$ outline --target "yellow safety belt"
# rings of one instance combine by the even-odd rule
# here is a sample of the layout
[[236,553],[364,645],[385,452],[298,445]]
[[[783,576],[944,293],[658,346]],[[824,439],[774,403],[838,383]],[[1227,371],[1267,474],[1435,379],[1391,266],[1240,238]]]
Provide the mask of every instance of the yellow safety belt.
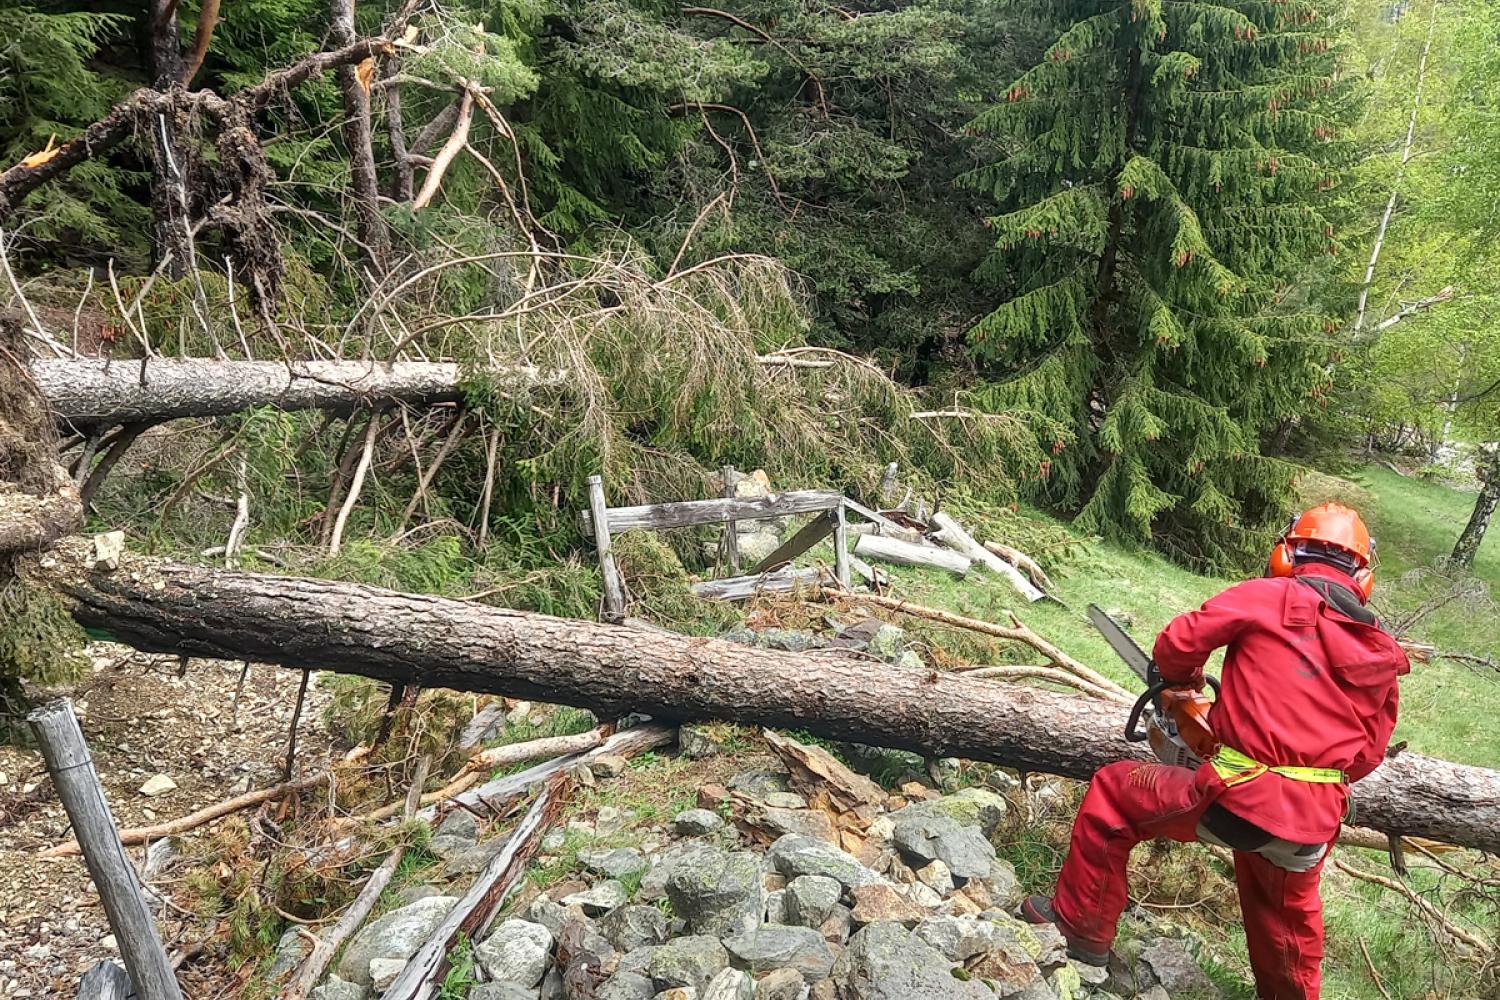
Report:
[[1252,780],[1266,773],[1275,773],[1293,780],[1315,783],[1342,784],[1348,782],[1345,773],[1340,769],[1300,766],[1272,766],[1261,763],[1232,747],[1222,746],[1211,761],[1216,771],[1227,786],[1232,786]]

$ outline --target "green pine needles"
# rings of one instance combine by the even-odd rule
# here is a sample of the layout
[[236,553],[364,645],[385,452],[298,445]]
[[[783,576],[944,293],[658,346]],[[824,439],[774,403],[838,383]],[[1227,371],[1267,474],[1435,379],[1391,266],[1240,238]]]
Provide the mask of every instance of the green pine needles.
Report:
[[1077,515],[1080,527],[1119,538],[1155,541],[1187,562],[1228,566],[1259,554],[1264,533],[1285,515],[1294,468],[1261,455],[1261,441],[1320,398],[1329,380],[1323,365],[1335,324],[1308,287],[1321,259],[1336,251],[1334,189],[1350,154],[1340,136],[1359,95],[1340,77],[1338,3],[1309,0],[1194,2],[1082,0],[1054,5],[1055,39],[970,126],[989,141],[989,160],[960,181],[995,198],[1004,210],[989,220],[996,245],[975,276],[1007,295],[969,334],[970,349],[1001,379],[978,394],[989,409],[1023,409],[1061,424],[1051,461],[1038,468],[1037,496]]

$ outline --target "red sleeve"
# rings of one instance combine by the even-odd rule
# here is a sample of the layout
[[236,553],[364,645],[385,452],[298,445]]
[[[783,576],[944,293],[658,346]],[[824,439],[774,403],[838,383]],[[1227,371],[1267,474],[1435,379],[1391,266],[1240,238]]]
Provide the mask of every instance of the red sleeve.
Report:
[[1184,613],[1174,618],[1158,636],[1154,645],[1153,656],[1164,679],[1175,684],[1199,686],[1203,684],[1203,666],[1212,652],[1230,643],[1263,614],[1265,596],[1259,593],[1264,581],[1250,580],[1231,588],[1210,599],[1199,610]]
[[1405,652],[1398,647],[1393,656],[1398,660],[1394,673],[1390,678],[1385,696],[1379,705],[1365,717],[1365,728],[1369,738],[1364,750],[1360,752],[1345,770],[1350,782],[1358,781],[1376,769],[1383,761],[1397,722],[1399,698],[1399,677],[1410,671],[1410,664]]

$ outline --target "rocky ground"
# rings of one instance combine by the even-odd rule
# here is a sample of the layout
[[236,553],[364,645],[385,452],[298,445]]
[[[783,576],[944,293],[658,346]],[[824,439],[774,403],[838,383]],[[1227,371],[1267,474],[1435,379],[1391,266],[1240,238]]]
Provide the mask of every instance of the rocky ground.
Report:
[[[122,826],[148,825],[168,820],[252,788],[279,782],[299,674],[270,667],[251,669],[236,705],[239,664],[193,660],[182,674],[177,660],[145,656],[117,646],[94,647],[92,675],[65,693],[71,696],[116,820]],[[73,996],[79,976],[93,964],[116,953],[105,916],[80,858],[37,859],[37,851],[69,838],[69,824],[36,750],[7,744],[0,747],[0,997]],[[321,767],[331,754],[320,716],[327,696],[314,685],[309,691],[299,738],[299,769]],[[158,909],[168,949],[190,946],[201,930],[169,905]],[[168,897],[181,877],[152,879]],[[133,847],[127,852],[145,871],[148,851]]]
[[[666,820],[607,805],[547,836],[537,870],[559,873],[552,885],[531,884],[471,950],[456,956],[444,996],[499,1000],[981,1000],[998,997],[1019,1000],[1178,1000],[1220,995],[1194,959],[1191,941],[1141,913],[1132,917],[1114,966],[1101,970],[1069,961],[1055,928],[1029,926],[1011,915],[1022,893],[1011,865],[997,857],[990,838],[1013,806],[996,788],[966,788],[946,797],[913,782],[892,797],[842,769],[817,748],[771,737],[787,768],[746,772],[698,788],[699,805]],[[456,900],[451,889],[414,885],[404,889],[404,903],[363,927],[315,995],[323,1000],[365,1000],[379,994]],[[473,851],[484,839],[472,816],[456,811],[437,828],[433,849],[454,855]],[[287,935],[282,963],[290,968],[306,947],[296,935]],[[692,730],[684,745],[711,754],[712,737]],[[619,777],[613,765],[591,779],[604,793]]]
[[[959,772],[958,765],[849,745],[838,749],[888,783],[880,785],[823,749],[780,735],[719,726],[682,726],[676,750],[626,760],[602,756],[572,774],[579,786],[559,827],[550,831],[517,893],[483,937],[453,954],[443,1000],[926,1000],[999,997],[1029,1000],[1178,1000],[1219,995],[1194,959],[1197,943],[1140,912],[1127,921],[1114,966],[1103,971],[1069,962],[1055,929],[1030,927],[1011,916],[1022,892],[1014,870],[991,846],[1022,800],[1017,780],[1003,771]],[[266,667],[253,670],[235,707],[239,665],[196,661],[180,677],[177,663],[104,649],[91,677],[71,691],[119,824],[148,825],[278,780],[298,674]],[[36,851],[67,838],[67,822],[34,752],[0,749],[0,823],[0,997],[74,995],[79,974],[115,951],[80,860],[37,861]],[[322,1000],[371,1000],[390,982],[506,839],[508,827],[452,808],[438,817],[421,863],[404,870],[314,994]],[[212,930],[187,909],[191,864],[202,864],[212,826],[147,850],[134,848],[170,949],[191,951]],[[190,997],[267,996],[298,965],[326,920],[294,923],[265,959],[231,971],[216,950],[182,970]],[[828,634],[785,629],[742,630],[731,638],[780,649],[837,648],[896,662],[913,656],[899,627],[869,620],[837,623]],[[337,755],[322,715],[329,696],[314,684],[301,728],[300,770],[320,769]],[[1049,784],[1027,792],[1027,816],[1044,800],[1064,802],[1065,792]],[[548,716],[546,707],[513,706],[508,715]],[[223,828],[257,822],[248,812],[222,821]]]

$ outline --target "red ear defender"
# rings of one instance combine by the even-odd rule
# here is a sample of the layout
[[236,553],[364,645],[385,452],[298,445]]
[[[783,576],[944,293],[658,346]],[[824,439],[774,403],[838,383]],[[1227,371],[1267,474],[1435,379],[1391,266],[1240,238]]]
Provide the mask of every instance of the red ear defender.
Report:
[[1268,563],[1268,575],[1274,577],[1291,577],[1294,564],[1293,549],[1287,538],[1296,529],[1300,516],[1294,514],[1290,519],[1286,528],[1270,552]]
[[1359,570],[1353,575],[1353,581],[1360,592],[1364,601],[1368,601],[1373,591],[1375,583],[1374,572],[1372,568],[1367,567]]
[[1275,544],[1270,553],[1268,564],[1268,575],[1275,577],[1286,577],[1291,576],[1294,563],[1292,547],[1283,540]]

